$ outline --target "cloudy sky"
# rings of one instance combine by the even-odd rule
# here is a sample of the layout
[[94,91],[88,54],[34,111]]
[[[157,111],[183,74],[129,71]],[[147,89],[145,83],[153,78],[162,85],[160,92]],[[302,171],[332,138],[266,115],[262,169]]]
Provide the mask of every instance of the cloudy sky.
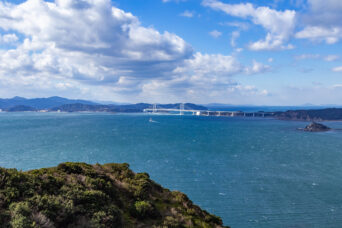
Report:
[[342,104],[342,0],[336,0],[146,0],[57,0],[53,1],[33,0],[22,1],[18,0],[8,1],[0,0],[0,97],[10,97],[14,96],[35,97],[61,96],[65,97],[122,102],[181,102],[268,105]]

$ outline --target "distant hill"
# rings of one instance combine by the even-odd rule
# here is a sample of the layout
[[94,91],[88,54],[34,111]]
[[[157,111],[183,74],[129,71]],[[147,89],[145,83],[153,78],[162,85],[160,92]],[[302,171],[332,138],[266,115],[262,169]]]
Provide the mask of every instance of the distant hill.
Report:
[[[99,112],[113,112],[132,113],[136,113],[143,112],[143,110],[148,108],[152,108],[153,106],[152,104],[142,103],[126,105],[91,105],[76,103],[74,104],[67,104],[52,108],[50,111],[57,111],[59,110],[63,112],[78,112],[82,111]],[[206,107],[193,104],[189,103],[185,103],[187,104],[184,104],[184,109],[189,110],[207,110],[207,108]],[[156,106],[158,108],[179,109],[180,105],[181,104],[160,104]]]
[[17,112],[32,111],[36,111],[38,110],[30,106],[20,105],[16,105],[18,106],[11,107],[6,110],[9,112]]
[[9,110],[17,106],[26,106],[31,107],[34,109],[42,110],[43,109],[50,109],[59,106],[67,104],[75,104],[75,103],[91,105],[97,105],[97,103],[91,101],[81,100],[76,100],[70,99],[54,96],[55,97],[43,98],[38,98],[28,99],[21,97],[16,97],[8,99],[0,99],[0,109],[7,110]]
[[314,121],[335,120],[342,120],[342,108],[326,108],[328,109],[310,110],[291,110],[284,112],[277,112],[273,114],[273,116],[279,119],[288,120],[295,120]]
[[[47,110],[51,111],[76,112],[84,111],[95,112],[127,112],[125,113],[143,112],[144,109],[153,107],[153,104],[144,103],[132,104],[121,104],[117,103],[107,104],[101,104],[94,102],[85,100],[75,99],[70,99],[54,96],[55,97],[43,98],[38,98],[28,99],[21,97],[15,97],[8,99],[0,99],[0,109],[11,112],[30,111]],[[206,107],[190,103],[184,104],[184,109],[190,110],[207,110]],[[158,104],[157,107],[159,108],[180,109],[180,103],[175,104]]]

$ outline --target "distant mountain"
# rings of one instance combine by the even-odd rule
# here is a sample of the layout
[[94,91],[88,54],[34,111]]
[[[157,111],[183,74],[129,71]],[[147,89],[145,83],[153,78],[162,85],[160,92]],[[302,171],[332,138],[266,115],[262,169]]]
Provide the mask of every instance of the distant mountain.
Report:
[[[184,105],[184,109],[187,110],[208,110],[208,108],[204,106],[200,105],[198,105],[191,103],[185,103]],[[179,103],[175,103],[177,104],[158,104],[157,107],[158,108],[176,109],[179,109],[181,104]]]
[[[153,104],[143,103],[124,105],[92,105],[77,103],[73,104],[67,104],[55,107],[49,110],[52,111],[57,111],[59,110],[63,112],[78,112],[82,111],[99,112],[115,112],[130,113],[134,113],[143,112],[143,110],[149,108],[153,108]],[[187,110],[207,110],[207,108],[205,107],[190,103],[186,103],[185,105],[184,103],[184,109]],[[158,104],[156,108],[178,109],[180,108],[180,104]]]
[[[132,104],[124,104],[116,103],[106,104],[102,104],[91,101],[76,99],[70,99],[54,96],[55,97],[43,98],[37,98],[29,99],[21,97],[15,97],[8,99],[0,99],[0,109],[11,112],[28,111],[35,111],[42,110],[70,112],[78,112],[82,111],[97,112],[126,112],[130,113],[139,112],[143,112],[143,110],[149,108],[153,108],[153,104],[144,103]],[[190,103],[184,104],[184,109],[189,110],[207,110],[206,107]],[[180,107],[180,103],[175,104],[158,104],[156,108],[179,109]]]
[[94,105],[88,104],[77,103],[73,104],[66,104],[56,107],[49,109],[49,111],[54,111],[71,112],[106,112],[110,111],[109,108],[109,106],[105,105]]
[[97,105],[97,103],[91,101],[83,100],[76,100],[70,99],[54,96],[55,97],[44,98],[40,98],[28,99],[21,97],[16,97],[8,99],[0,99],[0,109],[7,110],[17,106],[28,106],[39,110],[46,109],[50,109],[59,106],[67,104],[75,104],[75,103],[91,105]]

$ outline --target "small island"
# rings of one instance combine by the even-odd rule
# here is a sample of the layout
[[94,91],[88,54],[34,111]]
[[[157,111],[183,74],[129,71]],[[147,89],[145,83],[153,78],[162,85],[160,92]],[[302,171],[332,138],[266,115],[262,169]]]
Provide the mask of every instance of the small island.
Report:
[[331,130],[332,129],[322,124],[314,122],[313,122],[311,123],[304,128],[303,130],[309,132],[323,132]]
[[211,227],[216,228],[225,227],[219,217],[210,214],[192,203],[185,194],[177,191],[171,191],[152,181],[147,173],[135,173],[129,169],[129,164],[119,164],[91,165],[83,163],[71,163],[67,162],[52,168],[46,168],[24,172],[13,169],[0,168],[0,221],[1,227],[26,228],[43,227],[48,228],[87,227],[91,228],[144,227]]

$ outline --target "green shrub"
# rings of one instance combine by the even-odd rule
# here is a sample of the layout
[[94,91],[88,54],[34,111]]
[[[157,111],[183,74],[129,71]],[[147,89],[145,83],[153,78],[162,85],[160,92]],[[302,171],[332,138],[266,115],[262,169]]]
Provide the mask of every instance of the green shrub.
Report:
[[93,214],[91,221],[91,225],[94,227],[99,228],[112,228],[121,227],[122,225],[121,219],[122,220],[120,211],[119,210],[119,209],[114,206],[109,207],[106,211],[99,211]]
[[77,163],[65,162],[67,163],[62,163],[57,166],[57,169],[60,171],[70,174],[72,173],[79,174],[83,173],[83,170],[80,164],[82,163]]
[[209,223],[213,223],[222,225],[222,221],[220,217],[213,215],[209,214],[207,215],[206,215],[204,219],[205,221],[205,222]]
[[158,216],[157,212],[155,208],[150,202],[144,201],[136,201],[134,205],[135,212],[135,216],[141,219],[150,218],[155,218]]
[[185,226],[180,223],[176,218],[169,216],[167,216],[163,222],[163,226],[169,228],[185,228]]
[[31,218],[30,219],[31,213],[30,204],[29,206],[28,202],[20,202],[18,203],[13,203],[10,205],[11,221],[11,226],[14,228],[31,228],[35,227],[35,225]]

